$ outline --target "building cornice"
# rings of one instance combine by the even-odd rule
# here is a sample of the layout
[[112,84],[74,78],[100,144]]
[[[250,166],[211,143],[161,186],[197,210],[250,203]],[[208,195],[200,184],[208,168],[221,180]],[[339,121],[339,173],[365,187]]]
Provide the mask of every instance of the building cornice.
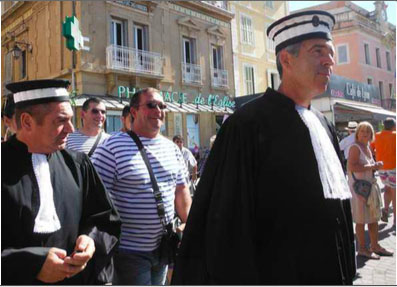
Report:
[[2,19],[1,20],[2,23],[7,20],[7,18],[11,15],[18,9],[25,4],[25,1],[19,1],[13,5],[6,10],[1,16]]
[[192,9],[196,9],[200,11],[211,15],[221,19],[225,21],[230,22],[234,17],[234,13],[207,3],[203,1],[169,1],[175,4],[188,8]]

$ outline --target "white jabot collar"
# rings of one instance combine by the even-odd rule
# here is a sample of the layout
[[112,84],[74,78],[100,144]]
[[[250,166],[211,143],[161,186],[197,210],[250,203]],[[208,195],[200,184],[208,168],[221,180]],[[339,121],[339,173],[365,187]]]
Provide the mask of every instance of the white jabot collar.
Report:
[[351,193],[339,159],[328,135],[325,129],[316,115],[308,109],[304,107],[296,105],[296,109],[309,131],[311,140],[316,158],[325,199],[344,199],[351,198]]
[[32,153],[32,161],[34,173],[36,177],[39,189],[40,199],[40,204],[39,211],[35,219],[35,224],[33,229],[34,233],[51,233],[56,231],[61,228],[60,222],[58,217],[56,211],[53,198],[53,189],[50,176],[50,171],[48,162],[47,158],[44,154],[40,154]]

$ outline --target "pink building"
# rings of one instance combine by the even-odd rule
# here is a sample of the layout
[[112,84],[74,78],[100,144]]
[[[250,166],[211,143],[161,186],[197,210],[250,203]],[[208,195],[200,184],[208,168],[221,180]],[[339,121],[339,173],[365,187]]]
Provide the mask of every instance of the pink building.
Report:
[[382,1],[374,1],[374,11],[370,12],[360,7],[349,1],[333,1],[320,5],[311,7],[303,10],[314,9],[325,10],[333,14],[336,19],[336,24],[332,33],[336,52],[335,61],[334,74],[355,80],[364,83],[376,86],[379,90],[379,96],[380,100],[378,104],[384,108],[395,112],[396,108],[396,97],[395,93],[396,81],[396,46],[396,27],[387,21],[386,4]]

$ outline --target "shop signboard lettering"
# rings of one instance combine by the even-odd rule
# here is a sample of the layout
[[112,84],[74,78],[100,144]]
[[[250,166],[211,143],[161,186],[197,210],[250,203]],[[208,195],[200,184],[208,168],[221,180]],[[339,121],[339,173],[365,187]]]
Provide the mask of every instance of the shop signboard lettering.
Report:
[[336,75],[332,75],[325,95],[329,95],[335,98],[342,98],[354,101],[370,103],[376,105],[380,105],[379,94],[378,88],[376,86],[370,85],[363,83],[350,79]]
[[[214,95],[210,94],[206,96],[200,93],[192,99],[191,104],[199,105],[203,105],[214,106],[224,108],[224,107],[231,108],[235,108],[235,101],[231,100],[229,96],[224,96]],[[160,91],[161,94],[165,102],[183,104],[188,104],[188,95],[185,93],[173,91]],[[118,86],[118,96],[119,98],[123,97],[128,99],[131,98],[134,93],[140,89],[134,87],[132,88],[122,86]]]

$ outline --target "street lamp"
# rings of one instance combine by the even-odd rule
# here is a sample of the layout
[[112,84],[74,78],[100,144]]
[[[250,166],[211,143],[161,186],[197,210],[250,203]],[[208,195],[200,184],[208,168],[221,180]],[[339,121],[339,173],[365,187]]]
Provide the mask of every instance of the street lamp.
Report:
[[12,56],[16,59],[17,59],[21,56],[22,52],[22,50],[15,44],[12,50],[11,49]]
[[22,52],[21,47],[20,49],[19,45],[24,45],[26,46],[26,50],[31,53],[32,51],[32,45],[30,43],[23,41],[16,41],[15,40],[13,49],[11,50],[12,56],[16,59],[17,59],[21,56]]

